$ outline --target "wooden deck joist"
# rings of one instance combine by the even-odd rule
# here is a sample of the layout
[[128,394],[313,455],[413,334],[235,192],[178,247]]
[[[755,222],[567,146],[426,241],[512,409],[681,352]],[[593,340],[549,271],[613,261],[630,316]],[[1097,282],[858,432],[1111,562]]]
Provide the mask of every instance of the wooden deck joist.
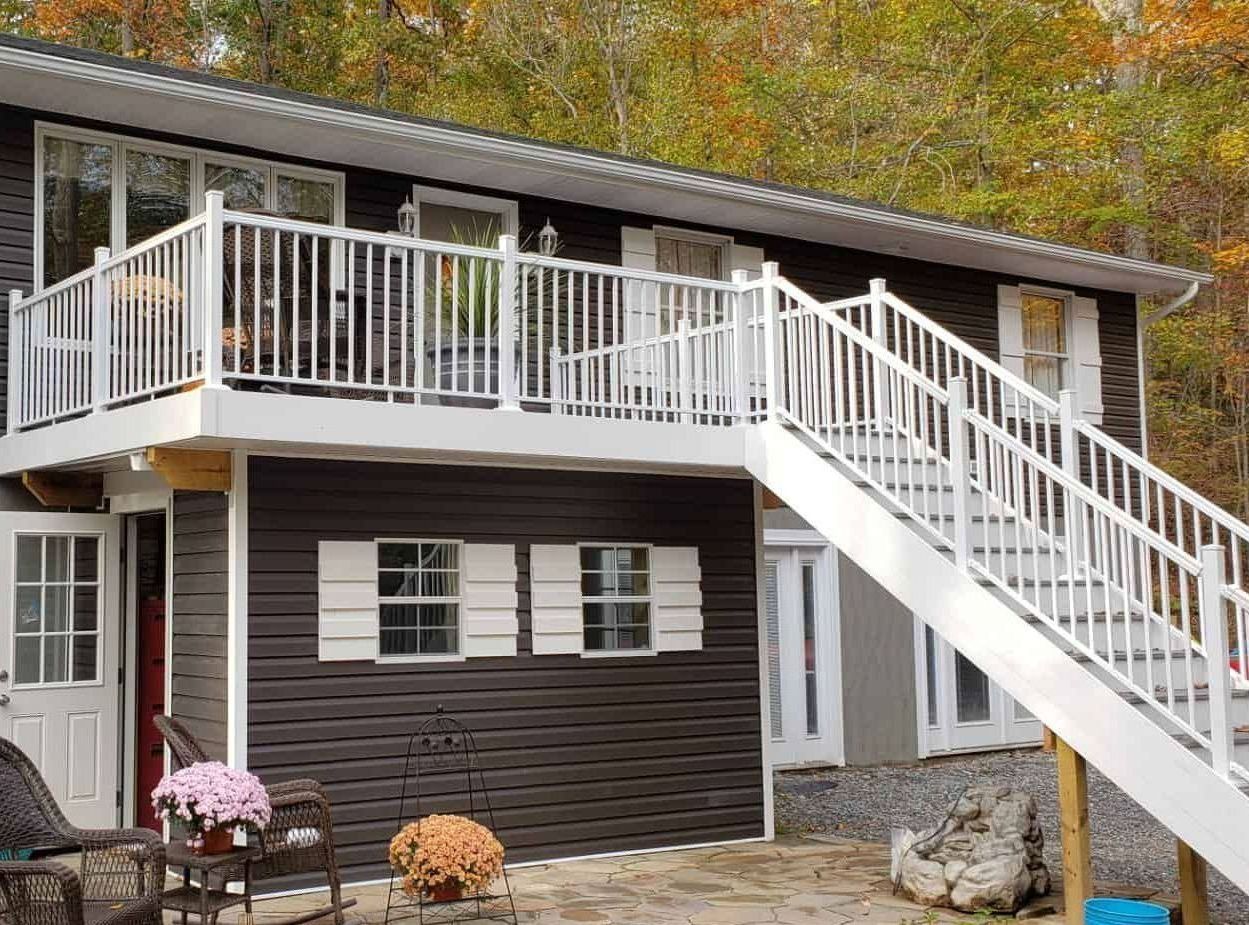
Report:
[[22,473],[22,484],[42,505],[49,507],[70,507],[96,509],[101,505],[103,494],[103,475],[95,473],[61,472],[49,471],[26,471]]
[[228,451],[193,450],[163,447],[148,447],[145,458],[153,471],[157,472],[172,489],[195,491],[230,491],[232,477],[231,456]]

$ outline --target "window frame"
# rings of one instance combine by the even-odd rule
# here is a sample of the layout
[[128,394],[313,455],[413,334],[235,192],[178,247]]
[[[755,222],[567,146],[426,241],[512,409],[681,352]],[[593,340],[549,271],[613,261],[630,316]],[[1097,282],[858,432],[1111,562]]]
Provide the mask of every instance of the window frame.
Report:
[[[465,661],[464,646],[465,639],[464,600],[464,548],[466,544],[464,539],[395,537],[379,537],[374,539],[374,544],[379,556],[381,544],[407,544],[412,545],[427,544],[448,545],[457,547],[456,559],[457,585],[458,592],[457,596],[423,597],[383,597],[380,587],[381,565],[376,565],[374,570],[377,582],[377,654],[374,662],[381,664],[397,664],[455,662]],[[381,624],[381,615],[383,604],[406,604],[455,603],[457,610],[456,635],[456,650],[452,653],[385,655],[381,654],[381,637],[384,630]]]
[[[654,579],[654,545],[647,543],[603,541],[583,541],[577,543],[579,604],[581,627],[581,658],[619,658],[655,656],[659,653],[656,646],[656,619]],[[647,571],[649,594],[643,595],[587,596],[582,588],[582,583],[586,569],[581,565],[581,551],[586,548],[601,549],[645,549],[647,553]],[[587,602],[594,603],[632,603],[643,602],[647,604],[648,620],[648,643],[647,647],[628,649],[587,649],[585,643],[585,606]]]
[[721,253],[721,274],[718,281],[729,281],[731,277],[731,248],[735,242],[732,236],[728,235],[657,224],[651,228],[654,238],[655,272],[663,272],[658,268],[659,254],[659,239],[662,238],[682,242],[708,245],[718,247]]
[[502,233],[518,238],[519,232],[519,208],[517,200],[420,184],[413,184],[411,201],[416,211],[414,228],[418,239],[420,239],[422,203],[483,212],[498,213],[501,217]]
[[[106,683],[103,675],[105,636],[105,605],[104,556],[105,534],[86,530],[16,530],[12,532],[11,587],[9,598],[13,618],[9,635],[11,659],[12,689],[21,691],[100,687]],[[45,616],[41,613],[41,629],[37,635],[17,632],[17,598],[20,587],[38,587],[41,592],[41,610],[43,605],[43,590],[50,586],[57,587],[65,586],[70,589],[67,631],[48,634],[44,627]],[[94,587],[96,591],[96,629],[80,635],[95,635],[95,678],[90,680],[73,680],[73,640],[77,633],[74,628],[74,590],[78,585]],[[49,635],[67,637],[67,681],[43,682],[44,664],[43,640]],[[40,682],[20,682],[16,680],[17,638],[40,638]],[[18,580],[18,540],[22,537],[35,537],[41,540],[40,579],[38,583]],[[67,581],[48,583],[46,579],[47,538],[69,538],[69,577]],[[73,547],[78,538],[94,539],[97,544],[97,578],[92,582],[77,580],[74,565]]]
[[126,156],[131,150],[190,160],[189,218],[203,213],[206,187],[205,164],[210,162],[265,171],[265,208],[276,212],[277,178],[283,176],[331,184],[334,190],[334,214],[331,227],[342,227],[345,222],[345,172],[292,164],[282,161],[223,152],[210,148],[147,140],[136,136],[75,127],[54,122],[40,120],[35,122],[34,175],[34,293],[44,289],[44,170],[45,142],[48,137],[89,144],[109,145],[112,151],[113,166],[110,187],[109,253],[116,255],[126,249]]
[[[1023,366],[1021,378],[1031,387],[1043,391],[1028,378],[1027,365],[1028,357],[1039,357],[1059,360],[1059,392],[1073,388],[1073,329],[1075,292],[1029,284],[1019,284],[1019,296],[1020,328],[1020,345]],[[1063,301],[1062,333],[1066,349],[1063,353],[1030,349],[1026,342],[1025,300],[1029,295]]]

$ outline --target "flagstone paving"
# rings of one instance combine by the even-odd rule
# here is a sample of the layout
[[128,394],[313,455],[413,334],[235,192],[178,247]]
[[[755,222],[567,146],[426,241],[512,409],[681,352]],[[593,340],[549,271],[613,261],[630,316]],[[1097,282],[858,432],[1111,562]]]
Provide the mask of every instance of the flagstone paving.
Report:
[[[851,925],[948,925],[974,922],[975,917],[946,910],[928,910],[892,893],[888,876],[889,854],[887,845],[822,836],[784,836],[769,844],[742,844],[519,868],[509,872],[519,922],[523,925]],[[346,889],[359,903],[347,913],[349,925],[377,925],[384,920],[386,886],[376,885]],[[324,902],[324,893],[280,898],[256,904],[256,925],[264,925],[267,919],[311,909]],[[1062,917],[1054,913],[1036,918],[1039,925],[1058,925]],[[1048,898],[1045,905],[1061,912],[1061,895]],[[1137,890],[1131,895],[1152,895],[1149,890]],[[223,925],[234,925],[228,914]]]

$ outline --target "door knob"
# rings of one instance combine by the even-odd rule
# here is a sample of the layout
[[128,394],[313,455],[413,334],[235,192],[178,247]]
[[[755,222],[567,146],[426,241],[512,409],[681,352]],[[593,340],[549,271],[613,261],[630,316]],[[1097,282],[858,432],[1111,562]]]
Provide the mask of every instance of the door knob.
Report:
[[6,693],[0,693],[0,706],[8,706],[11,700],[10,696]]

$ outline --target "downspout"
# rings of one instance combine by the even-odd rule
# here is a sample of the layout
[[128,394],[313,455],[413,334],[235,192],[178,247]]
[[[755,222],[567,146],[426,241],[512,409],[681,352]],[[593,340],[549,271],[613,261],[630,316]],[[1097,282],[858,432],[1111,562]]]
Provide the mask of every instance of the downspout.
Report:
[[1138,389],[1140,408],[1141,456],[1148,460],[1149,456],[1148,422],[1146,394],[1146,359],[1144,333],[1147,328],[1169,316],[1192,301],[1199,291],[1200,283],[1194,280],[1185,291],[1162,308],[1141,319],[1137,326],[1138,382]]

